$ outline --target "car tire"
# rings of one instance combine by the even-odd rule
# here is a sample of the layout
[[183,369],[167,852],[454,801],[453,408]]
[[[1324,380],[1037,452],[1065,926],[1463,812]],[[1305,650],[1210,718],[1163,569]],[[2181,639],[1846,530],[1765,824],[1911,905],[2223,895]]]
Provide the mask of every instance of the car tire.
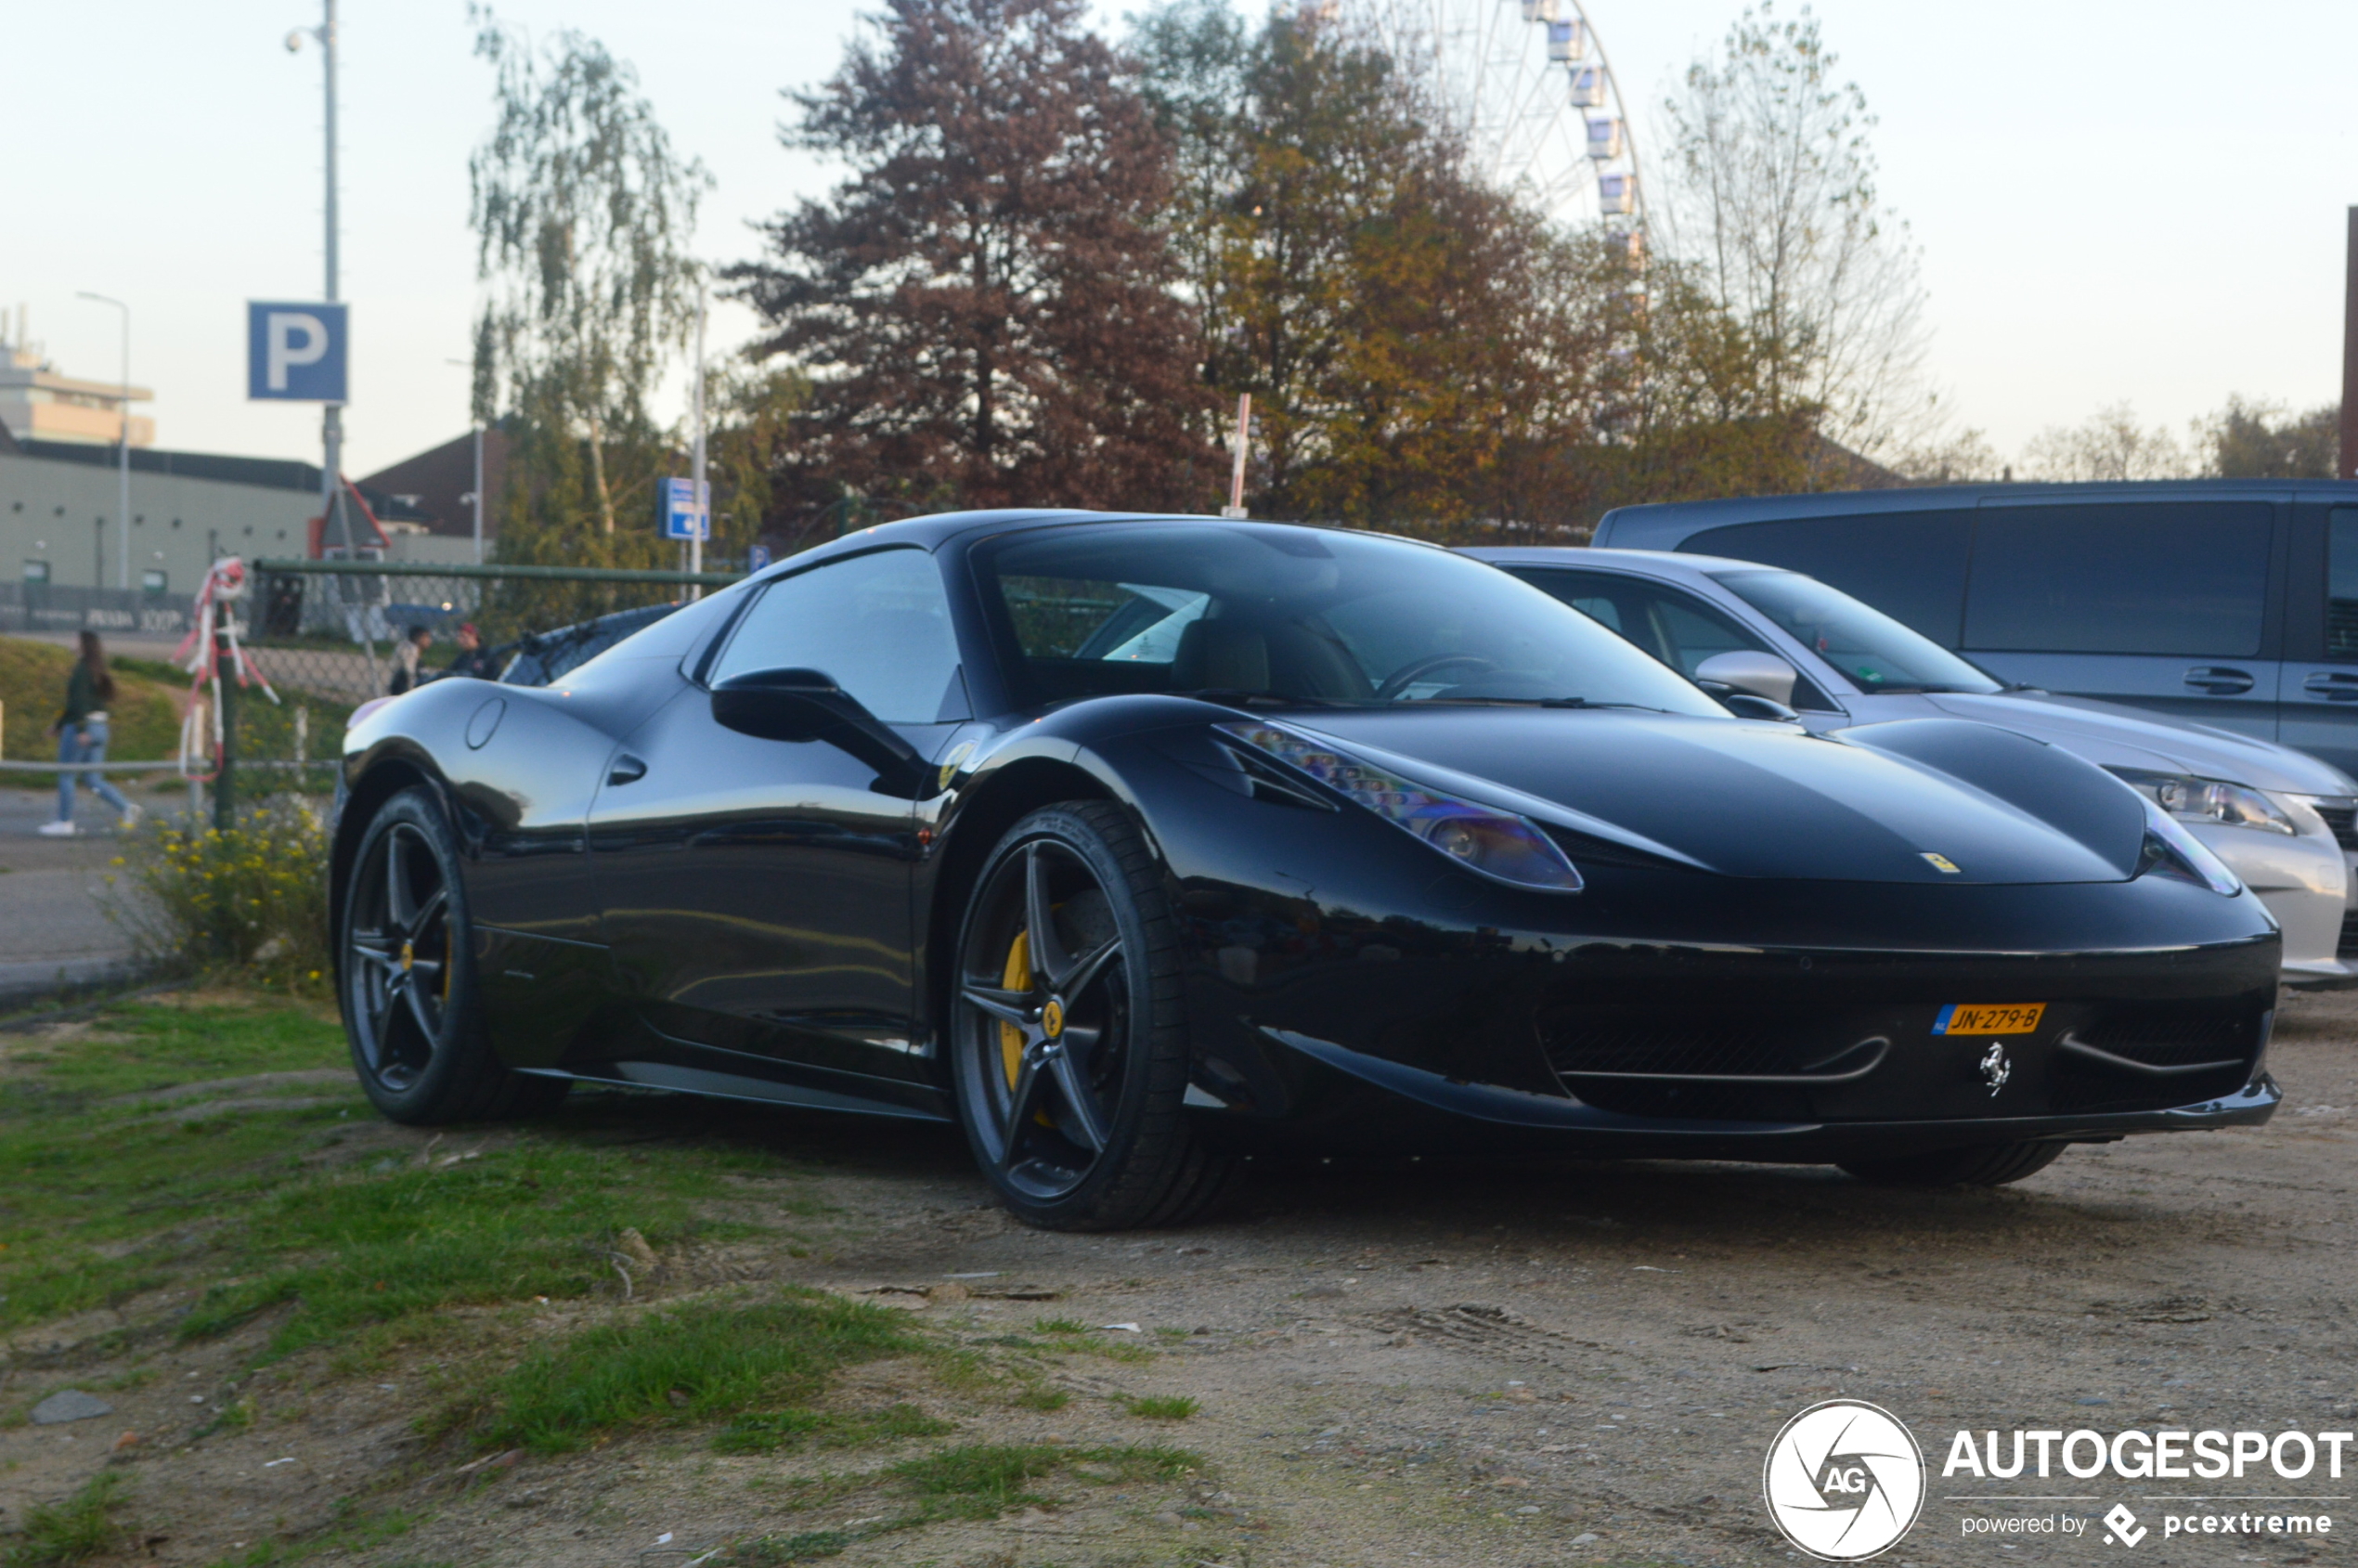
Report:
[[484,1027],[474,979],[470,925],[456,839],[437,797],[421,786],[399,791],[380,806],[363,834],[348,875],[337,927],[338,994],[346,1034],[363,1090],[382,1115],[408,1125],[436,1125],[533,1114],[551,1108],[564,1097],[571,1081],[517,1074],[497,1059]]
[[1190,1070],[1189,1035],[1183,1011],[1180,936],[1152,856],[1128,812],[1106,801],[1056,804],[1026,815],[1001,838],[977,878],[962,925],[949,1009],[951,1069],[959,1116],[981,1168],[1004,1204],[1025,1223],[1052,1230],[1099,1231],[1181,1225],[1200,1216],[1221,1197],[1236,1166],[1232,1157],[1207,1145],[1184,1105]]
[[1924,1187],[1960,1186],[1998,1186],[2026,1178],[2051,1164],[2068,1145],[2054,1141],[2019,1141],[1948,1150],[1937,1153],[1841,1161],[1839,1167],[1859,1179],[1879,1185]]

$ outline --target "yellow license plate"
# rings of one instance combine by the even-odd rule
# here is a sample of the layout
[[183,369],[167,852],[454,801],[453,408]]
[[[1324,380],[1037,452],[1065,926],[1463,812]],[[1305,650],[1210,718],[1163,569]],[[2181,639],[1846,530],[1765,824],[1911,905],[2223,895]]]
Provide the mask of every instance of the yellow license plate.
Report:
[[2044,1012],[2045,1004],[1948,1004],[1941,1009],[1932,1029],[1935,1034],[1960,1035],[1999,1035],[2027,1033],[2036,1030]]

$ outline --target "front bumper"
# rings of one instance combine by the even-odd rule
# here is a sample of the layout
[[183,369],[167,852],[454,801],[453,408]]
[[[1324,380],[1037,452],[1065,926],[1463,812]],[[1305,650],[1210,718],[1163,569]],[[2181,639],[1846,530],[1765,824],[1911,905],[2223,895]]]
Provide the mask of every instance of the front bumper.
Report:
[[[1833,1122],[1690,1119],[1626,1115],[1567,1097],[1472,1083],[1377,1058],[1296,1032],[1270,1030],[1266,1036],[1343,1083],[1377,1091],[1393,1106],[1362,1106],[1362,1115],[1421,1147],[1450,1146],[1496,1151],[1503,1145],[1532,1149],[1576,1150],[1629,1158],[1706,1158],[1801,1163],[1918,1153],[2018,1141],[2111,1142],[2134,1134],[2209,1130],[2266,1122],[2282,1101],[2281,1090],[2264,1069],[2231,1095],[2152,1109]],[[1421,1138],[1407,1130],[1427,1120],[1432,1123]]]
[[[2265,1121],[2280,1098],[2263,1066],[2279,982],[2280,939],[2248,895],[2231,900],[2160,878],[2117,884],[1915,889],[1674,878],[1600,865],[1581,899],[1548,903],[1476,894],[1445,917],[1368,916],[1369,901],[1275,901],[1239,888],[1193,888],[1187,1010],[1196,1043],[1195,1104],[1242,1135],[1363,1153],[1533,1145],[1563,1152],[1817,1160],[2026,1139],[2083,1140]],[[2004,1038],[1940,1033],[1946,1004],[2043,1003],[2035,1029]],[[1622,935],[1537,930],[1515,914],[1611,917]],[[1875,945],[1833,940],[1836,928],[1881,937]]]

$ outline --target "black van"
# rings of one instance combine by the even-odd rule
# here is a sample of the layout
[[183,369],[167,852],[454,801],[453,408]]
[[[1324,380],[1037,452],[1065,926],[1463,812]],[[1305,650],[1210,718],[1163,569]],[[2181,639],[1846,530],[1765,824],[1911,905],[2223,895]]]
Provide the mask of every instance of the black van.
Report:
[[1766,563],[1805,572],[1872,604],[2005,679],[2054,692],[2118,701],[2276,741],[2358,774],[2358,482],[2221,480],[2118,484],[1994,485],[1788,496],[1626,507],[1605,514],[1595,545],[1684,551]]

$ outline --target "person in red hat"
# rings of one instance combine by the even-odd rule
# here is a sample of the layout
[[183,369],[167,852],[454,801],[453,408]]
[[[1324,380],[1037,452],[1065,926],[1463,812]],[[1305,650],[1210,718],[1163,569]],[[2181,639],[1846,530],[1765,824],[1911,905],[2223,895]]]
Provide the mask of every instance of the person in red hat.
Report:
[[477,628],[472,623],[462,623],[456,629],[456,639],[459,651],[447,669],[447,677],[468,677],[496,681],[499,672],[490,653],[483,648]]

